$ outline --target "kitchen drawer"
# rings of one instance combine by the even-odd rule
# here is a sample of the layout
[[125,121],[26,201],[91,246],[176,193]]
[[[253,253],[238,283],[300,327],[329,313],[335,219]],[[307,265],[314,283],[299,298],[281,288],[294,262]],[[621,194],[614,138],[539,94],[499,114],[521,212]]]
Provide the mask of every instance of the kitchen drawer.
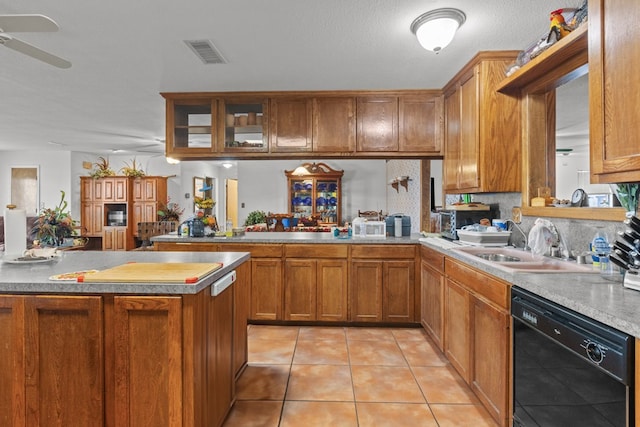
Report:
[[285,245],[285,256],[288,258],[337,258],[346,259],[348,255],[348,244],[325,245],[299,244],[300,245],[295,244],[293,245]]
[[215,252],[218,246],[214,243],[203,243],[181,242],[154,242],[153,246],[158,251],[185,251],[189,252],[193,251],[198,252]]
[[278,258],[282,257],[283,251],[283,246],[280,244],[245,244],[223,243],[219,245],[219,252],[250,252],[253,259],[254,258]]
[[468,289],[475,295],[486,300],[491,302],[504,309],[509,311],[510,303],[510,285],[506,282],[465,265],[446,257],[445,262],[445,270],[446,274],[450,279],[454,280]]
[[444,266],[445,255],[433,249],[423,246],[421,248],[421,257],[422,261],[426,263],[429,267],[443,274],[445,265]]
[[377,259],[413,259],[416,255],[416,245],[377,245],[353,244],[351,247],[351,252],[352,258]]

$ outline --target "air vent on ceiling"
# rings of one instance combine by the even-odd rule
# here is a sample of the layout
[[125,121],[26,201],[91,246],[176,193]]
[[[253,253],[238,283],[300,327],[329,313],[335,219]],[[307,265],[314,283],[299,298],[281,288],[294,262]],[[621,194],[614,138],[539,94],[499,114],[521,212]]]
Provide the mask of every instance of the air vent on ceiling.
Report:
[[208,40],[185,40],[185,42],[202,61],[203,63],[208,64],[223,64],[227,62],[220,53],[214,46],[212,42]]

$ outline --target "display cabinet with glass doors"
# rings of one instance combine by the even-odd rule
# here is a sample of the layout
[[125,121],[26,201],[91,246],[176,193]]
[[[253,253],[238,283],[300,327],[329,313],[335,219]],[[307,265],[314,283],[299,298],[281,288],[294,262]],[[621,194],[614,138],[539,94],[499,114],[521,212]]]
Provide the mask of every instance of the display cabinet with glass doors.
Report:
[[223,146],[221,151],[253,151],[264,152],[268,151],[267,114],[267,99],[262,99],[223,99],[224,129]]
[[285,172],[288,184],[289,213],[296,218],[317,220],[318,223],[327,224],[341,224],[341,179],[344,172],[339,170],[335,170],[323,163],[305,163],[294,170]]

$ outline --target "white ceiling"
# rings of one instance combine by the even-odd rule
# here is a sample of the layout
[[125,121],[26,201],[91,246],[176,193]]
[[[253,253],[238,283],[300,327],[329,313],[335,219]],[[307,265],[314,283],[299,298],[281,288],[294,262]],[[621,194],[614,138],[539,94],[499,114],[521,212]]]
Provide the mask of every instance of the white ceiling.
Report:
[[[17,37],[73,62],[70,69],[59,69],[0,46],[0,150],[61,150],[105,152],[115,149],[162,151],[165,131],[164,101],[158,92],[187,91],[222,91],[382,89],[439,89],[477,52],[483,50],[521,50],[547,32],[549,11],[565,6],[575,7],[580,0],[447,0],[252,0],[122,0],[100,1],[74,0],[0,0],[0,14],[44,14],[58,23],[60,31],[53,33],[12,33]],[[451,45],[437,55],[422,49],[409,29],[412,21],[422,13],[440,7],[454,7],[465,11],[467,18]],[[210,39],[229,63],[220,65],[204,65],[182,41],[191,39]]]

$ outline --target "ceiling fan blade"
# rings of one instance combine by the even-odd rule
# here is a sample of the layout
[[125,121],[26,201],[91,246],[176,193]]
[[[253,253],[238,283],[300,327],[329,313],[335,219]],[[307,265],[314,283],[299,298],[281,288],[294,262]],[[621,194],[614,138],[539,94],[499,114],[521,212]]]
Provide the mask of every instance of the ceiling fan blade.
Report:
[[5,34],[0,34],[0,44],[12,49],[59,68],[67,69],[71,67],[71,63],[64,59],[49,53],[21,40],[9,36]]
[[46,16],[38,14],[23,14],[21,15],[0,15],[0,32],[56,32],[59,28],[56,22]]

